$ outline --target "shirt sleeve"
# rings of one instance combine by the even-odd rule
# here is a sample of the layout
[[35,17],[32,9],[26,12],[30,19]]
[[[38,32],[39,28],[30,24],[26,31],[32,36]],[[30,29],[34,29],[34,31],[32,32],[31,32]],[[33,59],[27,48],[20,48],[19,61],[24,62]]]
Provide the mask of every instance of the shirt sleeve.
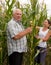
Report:
[[9,24],[7,28],[9,33],[11,37],[12,38],[19,33],[18,28],[16,28],[16,26],[12,24],[10,26]]

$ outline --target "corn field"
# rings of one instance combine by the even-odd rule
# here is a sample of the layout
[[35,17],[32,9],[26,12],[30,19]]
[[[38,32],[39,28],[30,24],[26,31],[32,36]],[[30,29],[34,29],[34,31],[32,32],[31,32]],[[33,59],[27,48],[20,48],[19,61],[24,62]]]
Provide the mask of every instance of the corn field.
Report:
[[[27,35],[27,40],[28,52],[24,54],[23,63],[23,65],[39,65],[34,62],[35,51],[35,48],[37,44],[38,40],[33,37],[37,34],[38,30],[37,31],[35,27],[38,26],[36,25],[42,26],[42,22],[47,18],[47,14],[46,3],[45,5],[44,0],[41,5],[39,4],[38,0],[30,0],[30,4],[26,4],[23,6],[21,5],[19,1],[14,0],[5,0],[5,4],[1,2],[0,7],[0,65],[8,65],[9,64],[8,61],[7,45],[6,31],[6,28],[7,24],[12,17],[12,12],[14,7],[19,8],[21,9],[23,13],[22,18],[22,20],[21,21],[25,28],[30,27],[28,26],[32,25],[32,33]],[[48,44],[48,50],[46,60],[46,65],[51,65],[51,60],[50,62],[51,58],[50,59],[51,56],[51,49],[49,49],[49,44],[50,46],[51,39],[49,39]],[[9,2],[11,1],[11,3]]]

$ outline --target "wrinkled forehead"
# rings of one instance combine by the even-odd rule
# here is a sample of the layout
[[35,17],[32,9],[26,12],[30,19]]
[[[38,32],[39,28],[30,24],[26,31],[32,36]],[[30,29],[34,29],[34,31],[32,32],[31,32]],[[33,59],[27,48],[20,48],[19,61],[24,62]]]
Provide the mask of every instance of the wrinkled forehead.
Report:
[[22,15],[22,11],[19,9],[15,9],[13,12],[13,14],[17,13],[21,13]]

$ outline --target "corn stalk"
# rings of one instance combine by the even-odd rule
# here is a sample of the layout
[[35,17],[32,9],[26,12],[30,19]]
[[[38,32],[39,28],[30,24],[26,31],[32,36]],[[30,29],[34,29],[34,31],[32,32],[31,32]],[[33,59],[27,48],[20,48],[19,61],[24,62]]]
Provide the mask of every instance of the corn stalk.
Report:
[[[36,29],[35,27],[36,27],[36,25],[42,26],[42,22],[47,18],[47,11],[46,11],[46,5],[44,6],[44,8],[42,8],[42,10],[40,11],[40,6],[37,0],[30,0],[31,6],[30,5],[29,6],[27,5],[28,7],[26,7],[22,9],[23,10],[23,19],[22,22],[23,22],[23,24],[26,27],[30,26],[31,23],[29,22],[31,20],[32,21],[32,33],[31,34],[27,35],[27,40],[28,40],[28,53],[26,54],[24,59],[27,59],[26,62],[24,63],[25,65],[35,65],[35,62],[34,62],[34,56],[35,56],[35,48],[37,45],[38,40],[33,37],[37,34],[38,31]],[[43,6],[42,7],[43,7]]]
[[[37,44],[36,43],[39,41],[34,38],[35,35],[37,34],[38,31],[35,29],[36,25],[40,25],[41,26],[44,19],[46,19],[47,17],[46,5],[44,6],[44,8],[42,8],[42,10],[40,11],[40,6],[38,2],[38,0],[30,0],[30,2],[31,4],[29,5],[29,4],[25,5],[25,7],[21,6],[20,3],[18,1],[17,2],[15,0],[12,0],[11,4],[9,4],[10,3],[10,0],[6,0],[6,7],[3,13],[1,13],[2,12],[2,10],[0,10],[0,14],[2,15],[0,16],[0,30],[1,30],[1,33],[0,33],[0,42],[2,42],[2,51],[3,53],[1,54],[2,55],[2,63],[3,63],[3,65],[8,65],[8,63],[6,63],[4,64],[4,60],[5,60],[5,58],[7,58],[7,53],[6,52],[7,52],[7,47],[6,47],[6,26],[7,26],[7,23],[11,18],[12,17],[12,9],[15,5],[17,8],[20,8],[23,11],[23,15],[22,15],[22,22],[25,27],[25,28],[29,27],[32,24],[29,22],[32,21],[32,23],[33,25],[32,25],[32,33],[31,34],[27,35],[27,41],[29,42],[27,44],[28,45],[28,52],[25,54],[24,59],[25,61],[23,61],[24,65],[35,65],[35,62],[34,62],[35,48]],[[43,6],[42,7],[43,7]],[[6,61],[7,61],[7,60]]]

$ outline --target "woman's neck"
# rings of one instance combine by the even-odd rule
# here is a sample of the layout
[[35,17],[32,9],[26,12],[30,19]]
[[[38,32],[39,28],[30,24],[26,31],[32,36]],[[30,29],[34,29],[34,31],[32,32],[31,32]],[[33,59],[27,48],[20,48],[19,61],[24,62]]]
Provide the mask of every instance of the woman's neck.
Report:
[[43,27],[43,31],[46,31],[48,28],[47,27]]

